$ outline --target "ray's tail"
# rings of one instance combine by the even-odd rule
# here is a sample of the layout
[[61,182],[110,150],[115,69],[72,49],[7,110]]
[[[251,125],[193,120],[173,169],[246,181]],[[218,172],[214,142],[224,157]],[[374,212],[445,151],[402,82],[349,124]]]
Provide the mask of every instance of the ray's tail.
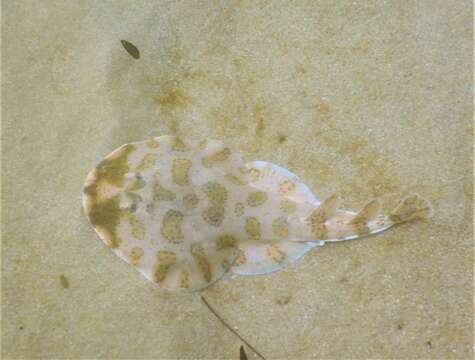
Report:
[[306,220],[307,223],[310,227],[311,236],[316,240],[322,240],[329,242],[348,240],[358,238],[367,235],[381,232],[397,224],[429,217],[432,215],[432,209],[428,201],[417,194],[411,194],[404,198],[400,202],[389,215],[381,214],[381,205],[379,200],[373,200],[368,203],[357,213],[337,209],[338,200],[336,196],[332,196],[322,203],[320,207],[314,211]]

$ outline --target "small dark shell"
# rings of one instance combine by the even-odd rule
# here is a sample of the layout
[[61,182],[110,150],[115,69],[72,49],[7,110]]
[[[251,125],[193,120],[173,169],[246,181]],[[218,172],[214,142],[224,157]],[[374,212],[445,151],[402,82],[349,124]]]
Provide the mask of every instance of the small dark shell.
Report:
[[125,50],[135,59],[139,59],[140,57],[140,53],[136,46],[129,42],[125,40],[121,40],[121,42]]

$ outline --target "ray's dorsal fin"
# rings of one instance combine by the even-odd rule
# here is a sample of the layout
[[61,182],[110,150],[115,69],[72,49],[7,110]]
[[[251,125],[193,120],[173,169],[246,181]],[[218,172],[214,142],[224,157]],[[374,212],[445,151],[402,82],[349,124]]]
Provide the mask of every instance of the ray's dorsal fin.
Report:
[[322,211],[322,215],[324,218],[324,222],[332,217],[333,217],[341,202],[341,200],[338,194],[333,194],[324,201],[321,206],[320,209]]
[[363,224],[369,221],[373,220],[377,217],[381,210],[381,204],[379,200],[375,199],[368,203],[356,214],[354,218],[351,219],[348,224]]
[[325,200],[321,204],[318,209],[314,210],[310,216],[309,221],[313,224],[322,224],[330,219],[335,216],[337,210],[340,203],[340,199],[337,194],[333,194]]

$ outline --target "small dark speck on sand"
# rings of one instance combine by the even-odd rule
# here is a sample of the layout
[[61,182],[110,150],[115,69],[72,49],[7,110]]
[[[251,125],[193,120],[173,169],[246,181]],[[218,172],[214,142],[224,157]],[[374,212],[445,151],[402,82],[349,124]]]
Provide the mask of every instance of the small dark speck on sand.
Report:
[[121,42],[125,50],[135,59],[139,59],[140,57],[140,53],[136,46],[129,42],[125,40],[121,40]]
[[23,330],[24,328],[25,327],[21,326],[20,325],[19,330]]
[[284,134],[279,134],[278,137],[278,142],[281,143],[285,142],[287,138]]
[[284,295],[276,298],[276,303],[279,305],[287,305],[290,301],[292,297],[291,295]]
[[66,289],[69,288],[69,282],[65,275],[61,274],[59,277],[59,280],[62,287]]
[[430,347],[431,349],[432,345],[432,344],[430,340],[426,342],[426,345]]

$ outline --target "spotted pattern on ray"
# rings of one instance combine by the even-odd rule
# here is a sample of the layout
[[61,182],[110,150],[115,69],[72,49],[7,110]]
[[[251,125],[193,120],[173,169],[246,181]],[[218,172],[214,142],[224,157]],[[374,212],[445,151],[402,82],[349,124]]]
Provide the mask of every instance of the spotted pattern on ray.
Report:
[[185,159],[179,158],[173,160],[172,171],[172,176],[174,183],[181,186],[185,186],[189,184],[188,173],[189,170],[192,165],[192,163],[189,159]]
[[261,225],[258,219],[254,217],[247,217],[245,221],[245,228],[246,232],[252,240],[260,240],[261,238]]
[[203,158],[202,161],[204,167],[210,167],[217,163],[222,162],[227,160],[231,154],[231,150],[227,147],[211,155],[209,155]]
[[287,213],[293,213],[296,209],[297,206],[296,203],[290,200],[286,199],[285,199],[280,202],[280,209]]
[[257,207],[263,204],[267,201],[268,196],[266,192],[262,191],[254,191],[249,194],[249,195],[247,199],[247,203],[248,205],[253,207]]
[[198,266],[198,268],[201,272],[206,282],[210,282],[212,277],[211,268],[209,260],[204,250],[202,245],[200,244],[195,243],[190,246],[190,252],[196,261]]
[[183,196],[183,203],[185,207],[190,209],[194,209],[198,206],[199,200],[198,196],[194,193],[190,193]]
[[156,154],[150,153],[148,154],[146,154],[142,159],[139,165],[137,166],[136,171],[143,171],[148,170],[153,167],[154,163],[158,160],[158,156]]
[[409,195],[387,216],[380,213],[379,201],[371,201],[358,213],[338,209],[338,197],[332,196],[321,203],[298,177],[285,169],[273,164],[257,161],[245,164],[238,152],[216,140],[189,141],[173,136],[161,136],[150,140],[123,145],[104,158],[87,176],[83,192],[83,208],[99,237],[119,256],[131,264],[147,278],[162,288],[171,290],[182,289],[193,291],[203,289],[219,279],[229,270],[239,274],[260,274],[276,271],[294,262],[311,249],[329,242],[352,239],[380,232],[398,223],[429,216],[432,212],[429,203],[418,195]]
[[166,277],[169,270],[171,266],[175,265],[177,258],[175,253],[170,251],[157,251],[157,258],[155,272],[155,282],[162,282]]
[[245,208],[243,203],[239,202],[238,201],[235,205],[234,211],[236,216],[239,217],[243,215],[244,213]]
[[130,252],[130,259],[132,264],[134,265],[138,265],[144,253],[143,249],[139,247],[133,247]]
[[175,200],[176,196],[172,191],[168,190],[163,187],[157,182],[153,185],[153,200],[158,201],[170,201]]
[[180,211],[174,210],[168,210],[164,216],[162,221],[162,225],[160,231],[161,235],[167,240],[172,243],[177,243],[181,242],[184,238],[182,227],[184,216]]

